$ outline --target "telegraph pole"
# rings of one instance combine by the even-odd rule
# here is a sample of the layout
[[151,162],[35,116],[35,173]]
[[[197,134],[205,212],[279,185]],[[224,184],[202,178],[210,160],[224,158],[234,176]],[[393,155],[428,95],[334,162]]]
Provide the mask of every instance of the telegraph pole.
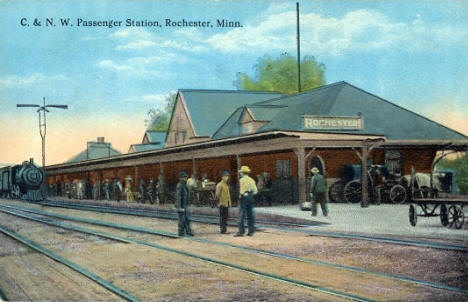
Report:
[[300,3],[296,2],[297,24],[297,60],[298,78],[298,91],[300,94],[301,90],[301,80],[300,61],[300,32],[299,13],[299,4]]
[[35,104],[17,104],[17,107],[31,107],[40,108],[36,111],[38,112],[39,122],[39,132],[41,137],[42,145],[42,166],[44,169],[45,165],[45,140],[47,127],[46,124],[46,113],[50,111],[46,108],[53,108],[68,109],[68,105],[52,105],[54,104],[46,105],[45,102],[45,97],[43,97],[43,104],[42,106]]

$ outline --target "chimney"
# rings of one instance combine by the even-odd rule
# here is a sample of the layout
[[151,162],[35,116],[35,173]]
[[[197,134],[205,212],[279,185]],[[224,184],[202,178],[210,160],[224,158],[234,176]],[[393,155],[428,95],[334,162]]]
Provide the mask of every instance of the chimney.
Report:
[[34,164],[34,159],[32,158],[30,158],[29,162],[31,163],[29,164]]
[[104,137],[97,137],[97,142],[100,143],[104,143]]

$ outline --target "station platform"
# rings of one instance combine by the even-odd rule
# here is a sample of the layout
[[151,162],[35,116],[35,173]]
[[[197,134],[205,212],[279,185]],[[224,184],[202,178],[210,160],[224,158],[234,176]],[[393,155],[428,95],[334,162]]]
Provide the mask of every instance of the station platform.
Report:
[[468,226],[467,222],[462,229],[454,229],[441,226],[440,217],[418,217],[418,221],[416,227],[410,226],[408,215],[409,204],[398,205],[392,204],[371,205],[367,208],[361,208],[360,204],[328,203],[329,213],[329,217],[324,217],[319,206],[317,216],[311,216],[311,211],[302,211],[294,205],[269,207],[260,207],[256,208],[257,213],[267,213],[308,220],[325,223],[319,226],[321,230],[381,235],[391,235],[411,237],[423,237],[441,239],[450,239],[468,242]]
[[[408,215],[409,204],[399,205],[391,204],[371,205],[367,208],[361,208],[359,204],[335,203],[328,203],[329,217],[324,217],[319,206],[317,216],[311,216],[311,211],[301,211],[298,205],[280,205],[269,207],[256,207],[255,210],[257,219],[282,224],[299,224],[305,227],[320,228],[320,230],[378,235],[386,235],[423,238],[457,240],[468,244],[468,223],[461,229],[446,228],[441,225],[439,217],[419,217],[416,227],[410,226]],[[158,205],[154,204],[130,203],[125,201],[87,200],[72,200],[68,202],[77,202],[96,205],[153,210],[172,213],[177,212],[173,204]],[[190,208],[192,214],[211,215],[218,215],[218,208],[194,206]],[[232,218],[238,217],[238,207],[232,207],[229,213]],[[52,198],[50,199],[64,201],[63,199]]]

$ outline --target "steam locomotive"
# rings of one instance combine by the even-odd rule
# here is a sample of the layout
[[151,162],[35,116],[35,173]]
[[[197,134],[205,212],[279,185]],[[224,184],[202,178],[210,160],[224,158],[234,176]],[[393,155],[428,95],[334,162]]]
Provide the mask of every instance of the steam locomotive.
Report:
[[43,169],[38,167],[34,164],[33,159],[29,161],[25,161],[20,165],[8,166],[0,168],[0,197],[5,198],[20,198],[34,201],[43,200],[45,196],[42,191],[43,184],[45,179],[45,173]]

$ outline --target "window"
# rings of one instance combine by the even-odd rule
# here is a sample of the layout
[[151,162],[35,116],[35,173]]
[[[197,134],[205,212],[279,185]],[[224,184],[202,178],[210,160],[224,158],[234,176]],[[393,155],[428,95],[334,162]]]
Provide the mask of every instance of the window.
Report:
[[179,140],[179,133],[177,130],[175,133],[175,144],[177,144]]
[[286,179],[291,177],[291,161],[289,160],[277,160],[276,163],[276,177]]
[[385,164],[387,167],[389,173],[392,174],[401,174],[403,170],[403,165],[402,154],[401,150],[386,150],[385,153]]
[[187,131],[182,131],[182,138],[183,142],[185,142],[187,138]]

